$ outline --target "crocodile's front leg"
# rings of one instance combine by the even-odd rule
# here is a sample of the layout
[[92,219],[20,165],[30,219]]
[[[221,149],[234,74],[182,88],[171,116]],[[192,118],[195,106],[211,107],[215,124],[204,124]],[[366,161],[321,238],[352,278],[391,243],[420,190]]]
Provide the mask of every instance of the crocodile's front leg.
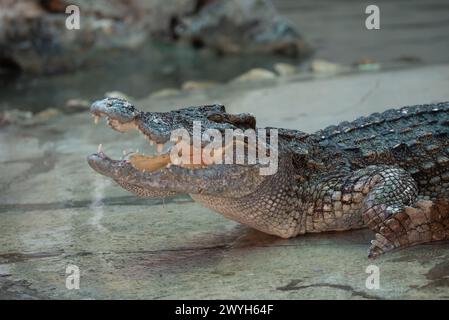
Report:
[[375,232],[375,238],[372,242],[369,251],[369,257],[376,257],[383,253],[396,249],[403,248],[426,242],[449,239],[449,202],[443,200],[434,202],[419,200],[417,184],[407,171],[397,167],[385,166],[369,166],[346,175],[338,175],[306,188],[314,192],[308,195],[309,200],[304,209],[306,213],[305,224],[301,229],[303,233],[353,229],[366,226]]
[[403,248],[427,242],[447,239],[449,235],[449,207],[447,203],[442,201],[435,202],[427,201],[418,201],[418,186],[409,173],[400,168],[379,166],[365,168],[366,174],[363,178],[370,190],[363,203],[362,216],[365,224],[376,233],[375,238],[372,242],[369,252],[369,257],[375,258],[381,254],[396,249]]

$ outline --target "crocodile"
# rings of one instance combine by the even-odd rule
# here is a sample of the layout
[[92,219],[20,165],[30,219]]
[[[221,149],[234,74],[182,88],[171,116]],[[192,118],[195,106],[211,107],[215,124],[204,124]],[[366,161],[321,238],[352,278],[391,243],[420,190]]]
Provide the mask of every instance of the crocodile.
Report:
[[[343,122],[312,133],[280,128],[264,128],[277,130],[277,144],[270,145],[268,132],[265,141],[259,142],[270,148],[268,152],[276,151],[279,166],[274,174],[260,175],[261,163],[174,163],[170,159],[170,137],[173,130],[182,129],[193,137],[193,125],[197,120],[202,124],[201,133],[212,128],[224,135],[226,130],[241,130],[256,129],[256,118],[250,114],[229,114],[223,105],[216,104],[190,107],[168,112],[142,112],[128,101],[115,98],[106,98],[93,103],[90,110],[97,123],[100,117],[106,117],[109,125],[120,133],[136,128],[152,143],[157,144],[158,154],[151,156],[135,153],[120,159],[111,159],[101,149],[87,158],[88,164],[97,172],[112,179],[123,188],[141,197],[167,197],[186,192],[196,201],[228,218],[263,232],[285,238],[311,233],[368,228],[374,233],[367,255],[373,259],[384,253],[424,243],[449,239],[449,102],[407,106],[361,117],[351,122]],[[236,147],[236,139],[221,147]],[[249,151],[248,138],[242,141]]]

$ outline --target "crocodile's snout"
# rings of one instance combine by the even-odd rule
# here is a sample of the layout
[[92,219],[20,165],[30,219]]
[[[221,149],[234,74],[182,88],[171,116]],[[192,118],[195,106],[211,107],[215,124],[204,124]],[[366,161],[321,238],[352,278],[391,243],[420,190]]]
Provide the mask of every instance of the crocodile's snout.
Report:
[[140,113],[132,104],[125,100],[116,98],[106,98],[95,102],[91,105],[90,112],[96,117],[106,116],[107,117],[113,119],[122,123],[127,123],[133,121]]
[[90,155],[87,157],[87,161],[90,167],[99,173],[105,175],[109,176],[109,174],[111,170],[111,159],[107,157],[104,153],[100,152],[99,153],[95,153]]

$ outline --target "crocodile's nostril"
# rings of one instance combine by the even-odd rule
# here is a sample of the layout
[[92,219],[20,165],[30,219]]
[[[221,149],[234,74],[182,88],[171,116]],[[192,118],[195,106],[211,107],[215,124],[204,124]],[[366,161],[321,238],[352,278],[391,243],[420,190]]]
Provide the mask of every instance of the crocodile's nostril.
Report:
[[87,157],[88,164],[93,165],[102,159],[100,155],[98,154],[92,154]]

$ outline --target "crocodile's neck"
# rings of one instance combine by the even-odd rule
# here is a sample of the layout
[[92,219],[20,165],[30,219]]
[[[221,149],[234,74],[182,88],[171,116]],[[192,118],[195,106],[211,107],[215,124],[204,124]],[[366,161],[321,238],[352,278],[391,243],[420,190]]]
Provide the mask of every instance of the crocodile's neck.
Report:
[[[305,220],[304,211],[306,203],[302,200],[308,197],[304,196],[310,189],[304,184],[299,184],[290,158],[282,157],[279,162],[279,169],[277,173],[264,180],[259,186],[257,191],[239,198],[193,194],[191,195],[194,200],[215,211],[219,212],[229,219],[245,224],[264,232],[288,237],[299,232],[304,232],[302,223],[295,222]],[[289,213],[290,219],[276,219],[280,211]]]

